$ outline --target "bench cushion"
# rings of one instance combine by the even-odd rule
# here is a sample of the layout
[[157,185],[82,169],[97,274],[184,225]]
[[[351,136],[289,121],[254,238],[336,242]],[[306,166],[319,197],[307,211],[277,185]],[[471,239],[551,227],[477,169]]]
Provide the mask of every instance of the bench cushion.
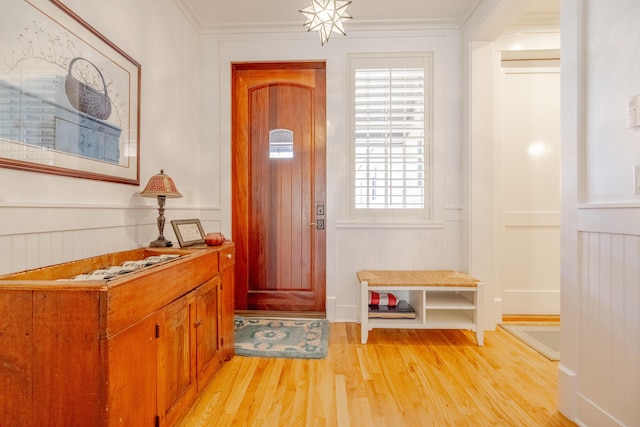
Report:
[[357,276],[360,283],[367,282],[369,287],[378,286],[454,286],[475,287],[479,281],[465,273],[451,270],[363,270],[357,272]]

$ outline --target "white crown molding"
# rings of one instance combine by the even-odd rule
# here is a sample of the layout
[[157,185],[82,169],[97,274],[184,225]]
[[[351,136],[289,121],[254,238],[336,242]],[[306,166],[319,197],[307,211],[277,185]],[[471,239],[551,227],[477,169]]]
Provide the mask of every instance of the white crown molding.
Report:
[[[267,23],[261,22],[248,22],[224,24],[205,24],[186,0],[174,0],[174,2],[198,34],[205,35],[228,35],[282,33],[304,33],[308,31],[303,25],[305,21],[302,15],[300,21],[287,21]],[[351,31],[372,31],[387,30],[404,31],[434,29],[460,29],[462,24],[453,19],[385,20],[354,20],[349,21],[345,27],[347,34]],[[468,16],[462,20],[467,21]]]
[[[375,31],[408,31],[425,30],[460,29],[459,25],[453,21],[441,20],[381,20],[379,21],[368,21],[350,22],[345,27],[347,35],[354,32]],[[245,23],[222,25],[207,25],[196,28],[199,34],[204,35],[228,35],[251,34],[261,34],[306,33],[309,31],[300,23],[282,22],[280,23]]]

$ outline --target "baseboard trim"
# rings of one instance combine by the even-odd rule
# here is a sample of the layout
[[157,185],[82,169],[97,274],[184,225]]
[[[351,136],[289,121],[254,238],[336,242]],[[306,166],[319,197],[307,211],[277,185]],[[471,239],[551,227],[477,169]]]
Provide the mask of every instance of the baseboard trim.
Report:
[[578,383],[576,373],[569,369],[560,362],[558,373],[558,408],[562,414],[570,420],[575,422],[578,414]]
[[[624,427],[630,424],[624,423],[618,420],[612,415],[607,412],[601,407],[581,393],[578,393],[578,415],[575,421],[579,426],[601,426]],[[627,420],[633,422],[636,420]]]
[[553,322],[560,323],[560,315],[530,315],[508,314],[502,314],[502,322]]

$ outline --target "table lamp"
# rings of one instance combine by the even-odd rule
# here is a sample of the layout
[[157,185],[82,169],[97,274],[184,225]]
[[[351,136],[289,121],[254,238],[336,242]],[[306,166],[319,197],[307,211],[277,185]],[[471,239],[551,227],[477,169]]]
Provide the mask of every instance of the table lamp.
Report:
[[177,189],[171,177],[165,174],[163,169],[161,169],[160,173],[151,177],[145,188],[140,194],[142,197],[157,197],[159,206],[159,215],[157,219],[159,234],[158,238],[150,243],[149,247],[172,247],[172,242],[164,238],[163,233],[165,222],[164,209],[166,198],[179,198],[184,197]]

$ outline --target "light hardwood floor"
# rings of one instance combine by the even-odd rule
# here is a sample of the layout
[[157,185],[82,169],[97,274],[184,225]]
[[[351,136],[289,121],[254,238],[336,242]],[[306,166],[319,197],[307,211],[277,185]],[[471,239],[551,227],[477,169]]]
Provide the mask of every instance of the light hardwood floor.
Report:
[[329,353],[327,359],[317,360],[253,358],[237,356],[223,366],[191,411],[183,420],[182,427],[201,426],[398,426],[574,426],[557,411],[557,362],[550,361],[501,329],[485,332],[485,347],[476,347],[474,334],[467,331],[372,330],[366,346],[359,343],[359,325],[355,323],[332,323],[330,331]]

